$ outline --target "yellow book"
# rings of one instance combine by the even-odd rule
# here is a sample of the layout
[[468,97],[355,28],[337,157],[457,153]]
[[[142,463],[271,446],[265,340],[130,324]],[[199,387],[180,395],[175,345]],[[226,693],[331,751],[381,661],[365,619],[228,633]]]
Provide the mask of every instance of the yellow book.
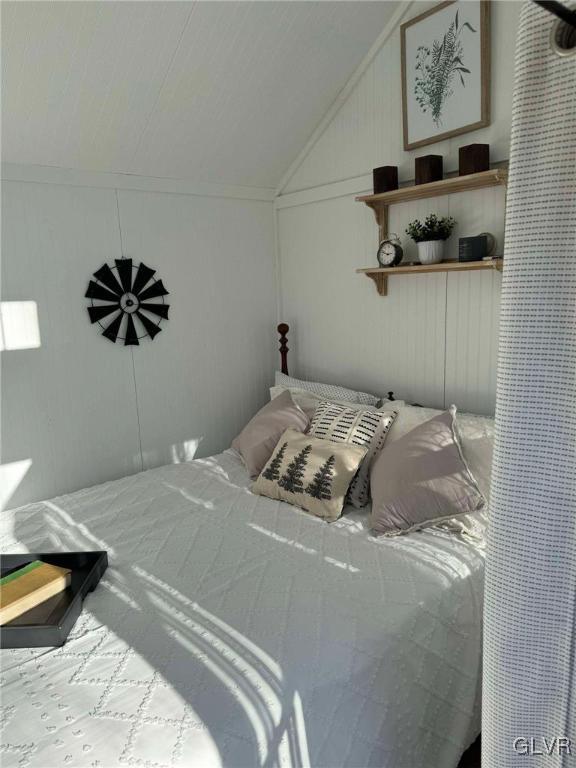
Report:
[[70,585],[71,577],[71,570],[38,561],[34,561],[0,579],[0,625],[3,625],[66,589]]

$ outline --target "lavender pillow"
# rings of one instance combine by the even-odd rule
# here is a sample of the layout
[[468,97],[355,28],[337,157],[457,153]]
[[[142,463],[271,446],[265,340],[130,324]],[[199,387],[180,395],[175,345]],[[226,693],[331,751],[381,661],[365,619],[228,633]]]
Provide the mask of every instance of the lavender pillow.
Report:
[[392,443],[386,442],[371,470],[372,506],[371,527],[377,535],[396,535],[434,525],[442,521],[477,511],[484,506],[485,500],[463,457],[455,426],[456,409],[453,405],[450,410],[425,422]]
[[239,452],[252,479],[257,477],[272,455],[280,438],[287,428],[292,428],[300,432],[305,432],[309,424],[309,420],[305,413],[293,402],[290,392],[286,391],[265,405],[248,423],[232,443],[232,447]]

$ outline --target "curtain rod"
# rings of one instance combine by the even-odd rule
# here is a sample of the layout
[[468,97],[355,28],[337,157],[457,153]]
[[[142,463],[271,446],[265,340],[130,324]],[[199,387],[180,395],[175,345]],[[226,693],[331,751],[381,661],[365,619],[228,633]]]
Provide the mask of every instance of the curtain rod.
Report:
[[566,23],[576,29],[576,11],[570,9],[556,0],[532,0],[534,2]]

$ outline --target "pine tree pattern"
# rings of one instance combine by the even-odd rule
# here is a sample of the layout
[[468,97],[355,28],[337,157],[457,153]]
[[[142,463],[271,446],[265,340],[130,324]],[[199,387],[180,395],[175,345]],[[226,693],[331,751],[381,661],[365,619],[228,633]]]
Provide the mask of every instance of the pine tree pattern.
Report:
[[317,499],[324,500],[331,500],[332,481],[334,476],[333,468],[335,463],[335,456],[331,455],[315,474],[311,483],[306,487],[305,492],[309,495]]
[[312,450],[312,445],[308,444],[294,458],[287,468],[284,474],[278,482],[279,486],[292,493],[304,493],[304,485],[302,481],[306,464],[307,464],[308,456]]
[[272,481],[280,479],[280,466],[281,466],[287,444],[287,442],[285,441],[267,468],[263,471],[262,476],[266,479]]

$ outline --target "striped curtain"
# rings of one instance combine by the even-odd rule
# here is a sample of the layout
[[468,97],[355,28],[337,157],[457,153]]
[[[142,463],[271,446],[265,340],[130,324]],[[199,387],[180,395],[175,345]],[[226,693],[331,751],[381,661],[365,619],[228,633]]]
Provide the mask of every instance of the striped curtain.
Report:
[[522,7],[516,50],[515,82],[500,333],[495,452],[492,480],[491,515],[486,579],[483,714],[483,768],[536,767],[556,768],[576,766],[576,57],[561,58],[551,50],[550,33],[555,18],[531,2]]

